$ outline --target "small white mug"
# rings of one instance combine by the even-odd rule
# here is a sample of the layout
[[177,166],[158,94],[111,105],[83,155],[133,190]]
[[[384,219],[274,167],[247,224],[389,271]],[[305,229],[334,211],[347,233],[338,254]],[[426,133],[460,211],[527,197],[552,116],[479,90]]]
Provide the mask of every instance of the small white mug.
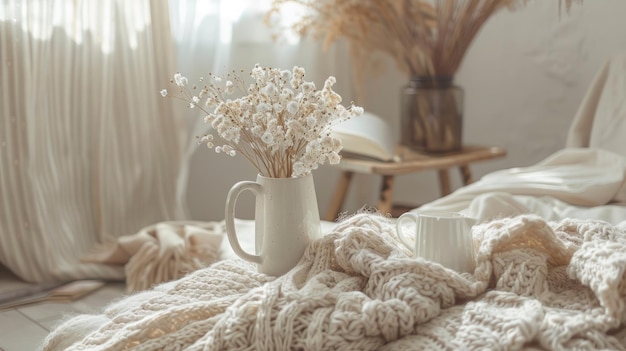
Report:
[[[428,260],[439,263],[446,267],[462,273],[463,272],[473,273],[475,268],[473,242],[471,227],[475,224],[476,220],[461,213],[441,211],[425,211],[423,212],[408,212],[401,215],[396,222],[396,226],[398,237],[402,244],[413,252],[413,257],[422,257]],[[409,234],[404,233],[411,227],[415,229]],[[412,222],[413,226],[406,225],[408,221]],[[412,237],[412,241],[407,240],[408,235]]]

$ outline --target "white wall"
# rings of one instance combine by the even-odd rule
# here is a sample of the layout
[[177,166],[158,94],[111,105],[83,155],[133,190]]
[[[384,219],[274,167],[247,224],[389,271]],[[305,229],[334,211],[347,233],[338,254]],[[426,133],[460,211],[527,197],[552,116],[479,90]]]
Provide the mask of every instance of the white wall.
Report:
[[[502,10],[487,23],[470,48],[456,78],[456,83],[465,89],[466,96],[464,138],[466,143],[503,146],[508,152],[507,158],[472,165],[474,179],[496,169],[531,165],[564,146],[569,125],[589,84],[606,59],[617,51],[626,50],[626,0],[587,0],[581,5],[574,6],[570,14],[558,14],[557,0],[549,1],[542,0],[529,3],[526,8],[513,12]],[[190,212],[194,219],[223,220],[224,201],[229,188],[238,180],[254,180],[255,172],[241,159],[215,155],[205,148],[200,148],[192,157],[188,196]],[[369,79],[366,99],[359,104],[372,112],[384,117],[397,129],[399,118],[399,91],[406,82],[406,77],[390,68],[385,75]],[[395,200],[407,203],[424,203],[437,197],[437,183],[435,171],[397,177]],[[365,204],[375,205],[380,178],[374,176],[356,175],[346,208],[351,213]],[[339,173],[332,166],[325,166],[314,173],[321,213],[325,213]],[[252,196],[242,196],[239,217],[252,218]],[[346,67],[316,67],[331,74]],[[459,176],[454,172],[451,177],[454,184],[459,185]],[[344,94],[339,85],[338,92]]]

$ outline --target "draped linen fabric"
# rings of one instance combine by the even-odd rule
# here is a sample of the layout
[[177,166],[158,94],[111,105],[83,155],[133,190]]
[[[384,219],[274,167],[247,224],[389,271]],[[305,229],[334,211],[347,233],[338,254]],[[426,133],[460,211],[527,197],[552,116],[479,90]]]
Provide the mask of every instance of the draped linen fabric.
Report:
[[626,98],[626,51],[620,51],[609,58],[595,76],[586,94],[570,127],[566,143],[567,147],[586,147],[597,148],[614,152],[626,156]]
[[122,235],[133,234],[146,225],[160,221],[184,218],[187,130],[183,116],[175,111],[172,102],[159,96],[159,90],[168,86],[171,75],[175,72],[174,50],[169,23],[167,0],[136,0],[78,1],[56,0],[37,1],[5,0],[0,12],[0,262],[26,281],[67,280],[89,277],[123,278],[123,268],[81,263],[79,258],[97,244]]

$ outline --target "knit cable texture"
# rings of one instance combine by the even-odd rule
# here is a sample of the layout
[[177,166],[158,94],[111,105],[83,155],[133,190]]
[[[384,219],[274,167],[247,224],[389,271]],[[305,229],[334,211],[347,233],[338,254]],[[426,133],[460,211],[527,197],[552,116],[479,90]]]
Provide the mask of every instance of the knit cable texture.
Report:
[[240,260],[223,260],[180,279],[124,298],[111,304],[99,315],[77,315],[63,322],[46,339],[44,350],[416,350],[582,350],[592,349],[626,350],[625,301],[626,233],[607,223],[595,221],[567,220],[552,224],[532,215],[497,220],[472,227],[476,248],[476,269],[474,274],[460,274],[429,261],[409,258],[409,253],[397,240],[393,220],[378,215],[360,214],[344,220],[332,232],[310,245],[300,263],[286,275],[276,278],[257,273],[255,266]]

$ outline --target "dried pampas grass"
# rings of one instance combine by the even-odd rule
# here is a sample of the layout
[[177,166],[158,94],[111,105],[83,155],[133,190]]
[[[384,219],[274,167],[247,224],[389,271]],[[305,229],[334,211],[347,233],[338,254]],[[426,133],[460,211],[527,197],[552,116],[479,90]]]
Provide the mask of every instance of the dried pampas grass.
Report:
[[[323,40],[325,49],[341,37],[348,40],[356,77],[359,78],[367,65],[372,52],[382,52],[388,54],[395,62],[398,68],[410,76],[455,75],[467,50],[475,37],[486,21],[495,13],[504,8],[515,10],[526,5],[527,0],[323,0],[274,0],[271,9],[266,16],[266,23],[276,26],[276,20],[282,15],[281,10],[287,4],[298,4],[307,9],[306,14],[290,28],[277,28],[281,30],[294,30],[301,36],[310,35],[317,39]],[[579,2],[583,0],[558,0],[558,10],[564,9],[568,11],[574,2]]]

